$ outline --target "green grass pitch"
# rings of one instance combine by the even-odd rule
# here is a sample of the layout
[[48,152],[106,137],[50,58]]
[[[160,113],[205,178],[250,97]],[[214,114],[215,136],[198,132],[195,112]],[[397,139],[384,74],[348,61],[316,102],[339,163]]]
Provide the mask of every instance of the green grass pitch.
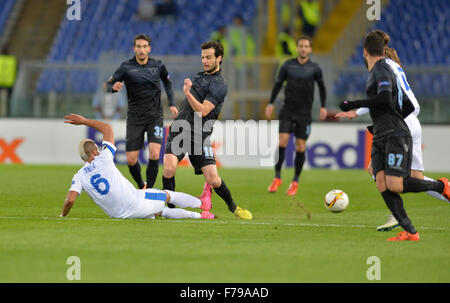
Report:
[[[0,165],[0,282],[77,282],[67,280],[66,273],[71,265],[65,264],[69,256],[77,256],[81,262],[81,282],[178,282],[182,283],[215,282],[231,283],[236,282],[296,282],[450,282],[449,233],[450,205],[422,193],[402,195],[406,209],[421,237],[420,242],[386,242],[387,238],[401,231],[400,227],[390,232],[376,232],[376,226],[384,223],[389,213],[367,172],[356,170],[304,170],[296,198],[288,197],[285,193],[293,172],[291,168],[283,171],[283,184],[278,193],[269,194],[266,189],[273,176],[273,169],[219,169],[219,173],[228,185],[237,204],[250,210],[255,218],[251,221],[244,221],[235,217],[228,211],[224,202],[213,192],[213,212],[219,217],[214,220],[179,220],[167,219],[145,220],[128,220],[110,219],[84,193],[79,197],[67,218],[58,217],[73,174],[78,170],[76,166]],[[194,176],[192,168],[179,168],[176,177],[176,190],[199,196],[203,185],[203,176]],[[327,191],[337,188],[349,193],[350,205],[343,213],[330,213],[324,208],[323,199]],[[371,255],[380,259],[381,280],[369,281],[366,274],[372,265],[366,262]],[[119,166],[122,173],[131,180],[127,167]],[[161,168],[155,188],[161,188]],[[426,173],[431,177],[450,176],[446,174]]]

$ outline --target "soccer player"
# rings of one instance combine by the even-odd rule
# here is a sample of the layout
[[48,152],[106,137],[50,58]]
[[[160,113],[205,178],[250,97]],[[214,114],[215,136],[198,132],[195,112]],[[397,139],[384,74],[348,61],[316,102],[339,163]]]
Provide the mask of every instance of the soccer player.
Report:
[[285,96],[285,100],[279,114],[279,137],[278,158],[275,168],[275,177],[267,190],[272,193],[276,192],[282,183],[281,174],[281,170],[285,157],[285,150],[292,132],[296,137],[295,144],[296,153],[295,158],[295,172],[292,180],[286,193],[293,197],[297,192],[299,179],[305,160],[306,142],[310,134],[312,120],[311,115],[314,92],[315,82],[317,82],[319,89],[321,106],[319,116],[319,120],[325,120],[327,115],[326,104],[326,92],[321,69],[318,64],[311,61],[309,57],[312,51],[311,38],[307,36],[303,36],[298,39],[297,43],[298,57],[290,59],[283,64],[279,72],[277,80],[272,90],[270,101],[265,110],[266,117],[270,119],[274,106],[274,102],[285,81],[286,81]]
[[384,39],[379,34],[372,32],[366,36],[363,46],[364,61],[369,72],[369,77],[366,85],[367,99],[351,101],[345,100],[338,104],[342,111],[347,111],[367,106],[374,125],[368,128],[373,133],[372,156],[372,167],[376,180],[377,187],[389,209],[404,230],[395,237],[389,238],[388,241],[419,241],[419,234],[413,225],[404,208],[402,199],[399,193],[433,191],[441,193],[450,200],[450,186],[447,179],[442,178],[437,181],[421,180],[411,176],[412,140],[410,132],[404,118],[414,111],[414,107],[409,99],[402,95],[402,90],[394,73],[384,57],[385,47]]
[[218,175],[215,158],[210,140],[213,125],[220,113],[227,91],[227,84],[221,73],[220,65],[223,59],[223,46],[218,42],[206,42],[201,45],[201,59],[204,70],[196,74],[193,79],[185,79],[183,89],[186,98],[182,101],[179,114],[170,127],[164,154],[163,189],[175,190],[175,173],[178,164],[188,152],[190,161],[195,170],[195,174],[203,174],[206,182],[202,195],[209,197],[212,193],[211,186],[226,203],[229,210],[241,219],[252,219],[252,214],[247,210],[237,206],[233,199],[230,191],[224,181]]
[[[160,215],[166,218],[174,218],[213,219],[214,215],[209,212],[212,201],[204,198],[201,200],[188,194],[166,190],[148,189],[143,190],[137,189],[122,175],[115,165],[113,160],[116,149],[114,145],[114,137],[113,130],[110,125],[100,121],[87,119],[82,116],[74,114],[65,115],[65,123],[76,125],[83,125],[94,128],[103,134],[103,139],[101,149],[90,139],[83,139],[79,145],[79,154],[85,164],[73,177],[71,186],[65,200],[60,217],[65,217],[71,209],[78,195],[84,190],[96,204],[108,215],[113,218],[148,218],[152,219]],[[194,212],[181,209],[186,207],[203,209],[202,213]],[[182,208],[173,209],[165,207],[165,202],[174,204]]]
[[[423,175],[424,168],[422,156],[422,135],[420,122],[417,116],[420,111],[420,106],[408,82],[399,58],[395,49],[387,46],[390,41],[389,35],[381,31],[377,30],[375,32],[380,34],[383,38],[385,42],[385,51],[386,61],[396,76],[397,82],[400,86],[403,94],[407,96],[414,106],[414,111],[404,119],[411,133],[413,145],[412,150],[411,176],[423,180],[434,180]],[[341,112],[335,115],[338,117],[346,117],[350,120],[357,117],[369,113],[369,108],[360,108],[355,111]],[[398,222],[392,214],[385,224],[377,227],[377,231],[389,231],[396,227],[400,226]],[[443,201],[450,202],[441,194],[434,191],[427,191],[426,194]],[[368,171],[372,176],[374,178],[372,171],[372,167],[369,163]]]
[[[166,92],[169,103],[169,108],[174,118],[177,115],[178,111],[174,103],[174,96],[170,79],[168,72],[164,64],[160,61],[149,57],[151,50],[151,38],[144,34],[139,34],[134,37],[133,43],[135,56],[127,61],[123,62],[113,75],[107,82],[107,91],[115,93],[121,90],[124,82],[126,86],[128,97],[128,107],[126,133],[126,153],[127,161],[130,173],[140,189],[149,188],[153,187],[155,181],[158,173],[160,153],[163,135],[163,110],[161,102],[161,89],[160,80],[162,81]],[[144,136],[146,132],[147,134],[149,153],[149,158],[146,173],[146,182],[143,181],[141,174],[141,168],[138,160],[140,151],[144,146]]]

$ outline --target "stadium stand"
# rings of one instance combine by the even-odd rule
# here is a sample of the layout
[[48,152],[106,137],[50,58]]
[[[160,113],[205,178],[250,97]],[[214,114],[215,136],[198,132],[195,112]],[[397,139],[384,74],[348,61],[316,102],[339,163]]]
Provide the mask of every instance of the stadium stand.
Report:
[[[245,23],[249,24],[256,13],[256,1],[234,0],[222,0],[214,5],[207,5],[207,0],[196,1],[182,0],[175,1],[178,8],[175,18],[156,18],[150,21],[140,21],[137,15],[138,0],[120,0],[116,1],[100,0],[93,0],[89,1],[82,1],[82,22],[70,21],[64,18],[47,59],[48,62],[69,62],[73,63],[94,62],[98,61],[102,52],[113,51],[119,53],[131,53],[132,36],[137,33],[148,33],[152,38],[152,51],[151,56],[174,55],[197,55],[199,51],[199,46],[218,26],[231,24],[234,15],[239,14],[243,17]],[[68,78],[60,71],[44,71],[38,83],[38,91],[45,92],[52,90],[58,92],[64,91],[81,92],[94,92],[97,88],[97,73],[93,71],[69,71],[71,82],[55,80]]]
[[0,10],[0,35],[2,34],[4,27],[13,8],[15,1],[13,0],[2,0],[2,4]]
[[[388,32],[391,37],[390,46],[395,48],[406,70],[411,66],[431,66],[448,65],[450,61],[450,54],[448,50],[450,46],[450,27],[448,19],[450,12],[450,1],[434,0],[425,1],[417,0],[397,0],[390,2],[388,6],[384,9],[382,18],[369,30],[378,29]],[[447,73],[429,74],[425,73],[407,73],[409,82],[413,87],[416,95],[429,96],[450,96],[449,78]],[[343,96],[351,94],[364,93],[366,78],[359,73],[347,72],[338,77],[334,88],[337,95]],[[363,66],[362,46],[362,42],[356,47],[354,55],[350,58],[348,66]]]

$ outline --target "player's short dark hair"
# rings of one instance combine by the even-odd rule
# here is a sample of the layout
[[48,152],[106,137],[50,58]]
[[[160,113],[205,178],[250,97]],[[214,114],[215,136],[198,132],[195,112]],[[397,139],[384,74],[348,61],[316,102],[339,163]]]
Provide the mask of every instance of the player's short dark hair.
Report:
[[298,42],[301,40],[305,40],[309,41],[309,45],[312,46],[312,38],[310,36],[304,35],[302,36],[300,36],[297,40],[297,44],[298,46]]
[[134,37],[133,42],[133,46],[135,46],[137,40],[143,40],[147,41],[150,46],[150,44],[152,39],[147,35],[145,34],[138,34]]
[[224,50],[223,46],[220,42],[216,41],[208,41],[210,42],[205,42],[201,44],[201,49],[203,50],[212,48],[214,51],[215,57],[222,56],[223,59],[224,54]]
[[383,38],[385,45],[386,47],[389,44],[391,39],[390,38],[389,34],[381,30],[374,30],[369,33],[370,34],[378,35]]
[[366,37],[363,44],[363,48],[366,49],[370,56],[384,56],[385,40],[383,36],[375,32],[370,32]]

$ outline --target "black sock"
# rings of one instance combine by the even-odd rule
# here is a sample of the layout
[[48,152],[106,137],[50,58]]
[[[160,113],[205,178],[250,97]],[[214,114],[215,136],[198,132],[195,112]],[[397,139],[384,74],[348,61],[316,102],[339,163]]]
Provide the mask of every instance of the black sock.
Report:
[[144,182],[141,175],[141,168],[139,162],[136,162],[136,164],[132,166],[128,165],[128,166],[130,173],[137,184],[138,188],[141,189],[144,187]]
[[154,185],[158,172],[159,164],[159,160],[152,160],[150,158],[147,166],[146,173],[147,188],[152,188]]
[[[169,178],[167,178],[163,176],[162,179],[163,188],[164,190],[168,190],[175,191],[175,177]],[[175,208],[175,205],[171,204],[172,203],[167,203],[168,207],[171,208]]]
[[387,190],[381,193],[381,194],[386,204],[391,211],[394,216],[401,226],[408,232],[414,234],[417,232],[414,227],[405,210],[403,205],[403,201],[399,194]]
[[293,181],[294,181],[298,182],[300,174],[301,174],[302,170],[305,160],[305,152],[296,152],[295,161],[295,173]]
[[278,160],[275,166],[275,177],[277,178],[281,178],[281,168],[283,164],[285,157],[285,147],[283,147],[279,146],[278,151]]
[[414,192],[418,192],[435,191],[441,194],[444,188],[444,184],[440,181],[432,181],[422,180],[415,178],[409,176],[409,177],[404,178],[403,183],[403,193]]
[[175,177],[167,178],[163,176],[162,178],[163,190],[168,190],[175,191]]
[[214,188],[215,192],[225,201],[228,206],[228,208],[232,213],[233,211],[233,214],[237,207],[233,200],[230,192],[224,181],[222,180],[221,184],[218,188]]

